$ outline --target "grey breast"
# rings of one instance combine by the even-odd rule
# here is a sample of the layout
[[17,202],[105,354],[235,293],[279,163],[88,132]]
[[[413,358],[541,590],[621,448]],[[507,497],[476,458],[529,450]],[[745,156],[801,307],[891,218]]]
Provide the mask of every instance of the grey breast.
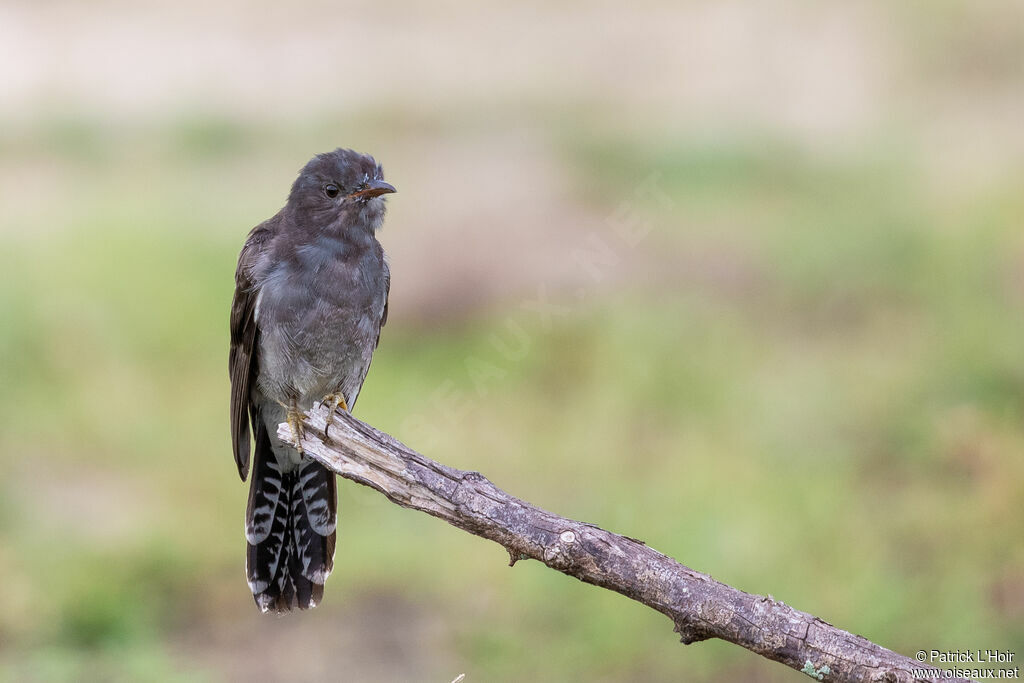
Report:
[[295,249],[291,257],[278,261],[268,268],[260,290],[257,313],[261,333],[259,391],[272,400],[286,402],[295,398],[304,409],[327,394],[341,391],[350,407],[355,402],[375,347],[386,296],[382,250],[376,240],[364,245],[322,236]]

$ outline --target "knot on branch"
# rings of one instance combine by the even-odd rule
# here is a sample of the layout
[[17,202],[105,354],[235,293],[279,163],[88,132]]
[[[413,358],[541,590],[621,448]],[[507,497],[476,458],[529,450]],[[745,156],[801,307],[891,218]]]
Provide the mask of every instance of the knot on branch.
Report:
[[579,549],[580,537],[575,531],[568,529],[559,533],[554,542],[544,547],[543,554],[543,560],[549,567],[562,569],[571,566],[574,562],[573,557]]
[[707,626],[698,620],[684,617],[685,618],[674,620],[674,632],[680,635],[680,643],[687,645],[705,640],[712,637],[707,628]]

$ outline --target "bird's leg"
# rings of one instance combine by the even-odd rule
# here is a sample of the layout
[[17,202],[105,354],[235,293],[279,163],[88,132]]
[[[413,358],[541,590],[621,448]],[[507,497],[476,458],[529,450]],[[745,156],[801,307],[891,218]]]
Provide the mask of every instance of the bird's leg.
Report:
[[330,408],[325,427],[325,436],[329,436],[329,429],[334,423],[336,411],[339,407],[348,412],[348,407],[344,397],[339,391],[325,396],[321,402]]
[[297,446],[296,449],[301,456],[304,455],[302,444],[304,433],[302,423],[308,416],[299,410],[296,400],[292,399],[285,407],[287,412],[287,421],[296,439]]

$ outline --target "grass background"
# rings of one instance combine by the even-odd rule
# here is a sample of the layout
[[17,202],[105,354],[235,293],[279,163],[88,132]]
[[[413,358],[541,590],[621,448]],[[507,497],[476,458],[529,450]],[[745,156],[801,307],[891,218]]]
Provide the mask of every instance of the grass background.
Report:
[[[628,10],[567,4],[538,26],[539,11],[445,5],[432,13],[363,7],[354,48],[315,34],[310,54],[365,65],[364,41],[382,47],[376,71],[341,69],[331,87],[299,87],[272,70],[250,85],[217,79],[237,59],[253,57],[268,28],[250,18],[232,29],[225,9],[195,25],[238,49],[179,67],[170,46],[201,14],[188,4],[163,20],[115,3],[91,8],[13,6],[7,35],[26,41],[54,13],[70,13],[84,28],[45,69],[25,57],[6,72],[24,76],[1,112],[0,463],[0,680],[450,680],[464,671],[471,680],[797,680],[798,674],[719,641],[682,648],[661,615],[528,562],[508,570],[504,550],[399,508],[351,484],[341,484],[338,557],[323,605],[312,613],[271,620],[256,614],[242,578],[244,489],[235,476],[227,431],[227,315],[237,254],[249,228],[278,209],[295,172],[311,154],[343,144],[374,153],[398,188],[381,238],[393,258],[392,314],[357,410],[360,417],[447,464],[482,471],[503,488],[547,509],[625,533],[743,590],[767,594],[896,650],[1019,648],[1024,638],[1024,180],[1019,25],[1017,8],[957,3],[867,4],[856,10],[794,2],[767,9],[650,3]],[[151,37],[150,51],[114,32],[99,86],[69,61],[113,20]],[[162,88],[133,87],[132,50],[181,101],[169,108]],[[425,65],[390,56],[420,24],[437,38],[416,47]],[[278,86],[300,101],[263,111],[247,98]],[[310,4],[313,15],[281,23],[289,37],[337,9]],[[482,44],[500,34],[504,50],[522,43],[534,50],[518,62]],[[602,69],[601,41],[610,41],[627,77]],[[559,307],[549,319],[534,312],[538,296]]]

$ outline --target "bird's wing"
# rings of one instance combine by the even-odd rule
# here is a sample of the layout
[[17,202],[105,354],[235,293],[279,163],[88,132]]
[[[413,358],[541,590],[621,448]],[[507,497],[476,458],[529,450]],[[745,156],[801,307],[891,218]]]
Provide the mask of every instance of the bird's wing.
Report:
[[364,351],[364,362],[358,376],[351,379],[351,383],[343,387],[343,392],[348,402],[347,406],[350,412],[352,411],[366,377],[372,361],[373,352],[379,345],[381,330],[386,323],[388,315],[388,304],[390,289],[390,271],[386,258],[382,253],[384,292],[384,301],[373,347],[367,347]]
[[387,321],[388,315],[388,308],[390,288],[390,283],[391,279],[389,266],[386,257],[382,257],[385,287],[384,304],[379,326],[378,325],[377,338],[375,348],[379,345],[380,333]]
[[259,333],[256,317],[256,310],[259,292],[253,279],[252,269],[263,247],[273,235],[273,224],[272,219],[253,229],[241,251],[235,277],[236,286],[232,304],[230,322],[230,337],[229,370],[231,385],[231,404],[230,411],[232,446],[240,477],[244,481],[248,476],[250,457],[250,433],[249,428],[250,390],[257,373],[257,357],[256,350]]

